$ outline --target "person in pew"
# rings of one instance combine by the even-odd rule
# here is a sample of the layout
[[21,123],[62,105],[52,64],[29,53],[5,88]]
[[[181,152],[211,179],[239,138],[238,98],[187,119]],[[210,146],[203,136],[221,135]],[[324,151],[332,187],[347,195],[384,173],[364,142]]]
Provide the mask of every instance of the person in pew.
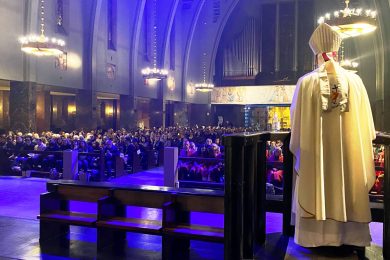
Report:
[[162,134],[161,136],[161,140],[163,143],[165,148],[166,147],[171,147],[171,140],[169,139],[168,138],[166,134]]
[[32,167],[33,162],[32,158],[28,155],[28,153],[34,150],[35,144],[33,143],[30,135],[26,135],[25,140],[24,138],[23,146],[19,155],[17,159],[18,160],[17,164],[21,166],[21,168],[22,172],[26,172],[26,171],[31,169]]
[[218,137],[216,137],[214,142],[220,149],[220,151],[223,155],[224,151],[224,147],[221,143],[221,139]]
[[15,148],[15,143],[12,136],[8,136],[6,139],[6,141],[3,147],[5,148],[3,149],[12,150]]
[[31,136],[27,135],[24,139],[22,150],[23,151],[22,156],[27,156],[27,151],[33,151],[35,146],[35,145],[32,141]]
[[[44,156],[31,152],[26,154],[27,158],[23,163],[22,170],[25,170],[35,168],[40,168],[42,167],[42,163]],[[25,151],[45,151],[46,149],[45,138],[41,138],[36,134],[34,134],[35,140],[35,141],[30,143],[30,138],[26,139],[28,140],[28,147],[25,147]],[[30,148],[34,147],[33,148],[33,149]]]
[[212,158],[221,159],[223,158],[223,156],[220,150],[220,148],[217,144],[213,143],[211,146],[212,152]]
[[15,141],[14,141],[12,137],[7,138],[7,141],[5,145],[5,149],[9,150],[9,159],[15,161],[18,156],[23,148],[23,140],[21,136],[16,136]]
[[205,143],[203,147],[201,149],[201,156],[207,158],[213,158],[214,156],[214,154],[212,148],[212,139],[208,138],[207,138]]
[[171,145],[172,147],[176,147],[180,148],[181,147],[180,145],[180,141],[177,134],[173,134],[175,135],[172,135],[171,140]]
[[135,145],[132,141],[132,138],[129,134],[125,139],[124,151],[123,152],[125,156],[126,159],[127,157],[126,164],[126,165],[128,169],[132,169],[134,161],[134,154],[136,151],[137,150]]
[[[62,159],[62,155],[60,154],[49,154],[45,156],[44,155],[42,164],[44,169],[48,171],[49,170],[53,168],[58,168],[57,165],[57,161],[61,161]],[[60,151],[60,147],[58,146],[55,138],[51,138],[45,150],[46,151],[51,151],[55,152]]]
[[124,154],[124,152],[126,144],[126,139],[125,141],[126,136],[124,135],[119,135],[121,136],[116,136],[116,141],[114,143],[117,147],[120,153]]
[[139,143],[139,155],[141,159],[140,163],[142,167],[143,170],[146,170],[148,167],[148,152],[150,149],[150,143],[148,139],[144,136],[141,136]]
[[194,142],[190,142],[190,146],[189,157],[197,157],[198,155],[198,148],[197,148],[195,143]]
[[24,142],[23,144],[23,139],[21,135],[17,135],[15,138],[14,148],[13,149],[9,151],[8,156],[11,162],[11,168],[13,172],[17,172],[21,171],[21,165],[23,160],[22,159],[21,154],[23,150]]
[[100,153],[101,151],[101,147],[99,142],[95,141],[91,143],[92,151],[96,153]]
[[154,161],[156,166],[160,165],[159,164],[160,159],[159,157],[161,152],[163,152],[164,148],[164,144],[161,140],[161,136],[159,134],[154,136],[154,141],[152,143],[152,148],[154,152]]
[[[79,154],[78,161],[78,168],[83,170],[86,171],[89,169],[89,165],[91,160],[90,156],[89,156],[85,154]],[[88,153],[92,152],[92,147],[89,146],[86,141],[83,140],[79,142],[78,152],[81,153]]]
[[115,157],[118,156],[119,156],[119,151],[115,145],[113,144],[112,140],[108,139],[107,139],[103,148],[105,159],[105,165],[107,173],[107,177],[109,178],[113,176],[113,170],[115,170]]
[[63,151],[66,150],[70,150],[72,149],[72,145],[71,141],[67,138],[63,137],[61,141],[60,149]]
[[187,140],[186,140],[183,145],[183,147],[180,151],[180,152],[179,156],[182,157],[189,157],[191,152],[190,149],[190,142]]

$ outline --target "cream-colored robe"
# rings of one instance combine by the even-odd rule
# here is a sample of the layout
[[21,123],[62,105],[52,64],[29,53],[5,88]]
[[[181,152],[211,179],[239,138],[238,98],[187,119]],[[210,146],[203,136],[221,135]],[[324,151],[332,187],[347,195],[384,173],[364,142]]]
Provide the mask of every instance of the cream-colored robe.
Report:
[[347,91],[347,103],[331,109],[327,111],[329,92],[329,80],[324,64],[318,69],[304,76],[298,81],[291,108],[291,136],[290,149],[294,156],[295,161],[294,170],[298,175],[295,190],[296,233],[295,240],[299,245],[310,246],[351,244],[360,246],[369,245],[370,239],[368,224],[371,220],[368,192],[375,182],[375,174],[372,145],[372,141],[375,137],[375,132],[369,100],[364,86],[359,76],[342,68],[335,62],[336,74],[342,88]]

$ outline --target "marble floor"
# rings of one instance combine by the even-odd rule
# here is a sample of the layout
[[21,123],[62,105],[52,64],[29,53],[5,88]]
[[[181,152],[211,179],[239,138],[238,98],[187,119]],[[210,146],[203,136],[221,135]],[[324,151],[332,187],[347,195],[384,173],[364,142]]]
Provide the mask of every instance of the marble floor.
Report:
[[[59,248],[41,248],[38,241],[39,231],[39,222],[35,219],[39,211],[39,194],[46,191],[46,179],[40,178],[27,178],[0,176],[0,259],[161,259],[161,237],[141,234],[127,233],[128,246],[124,254],[119,256],[103,255],[96,255],[96,230],[82,227],[71,227],[70,239],[71,243],[69,249]],[[348,248],[326,248],[308,249],[296,245],[291,237],[286,237],[281,234],[282,226],[282,215],[275,213],[267,213],[267,242],[257,250],[256,259],[358,259],[358,255]],[[223,259],[223,245],[221,244],[191,241],[191,259]],[[163,181],[162,167],[138,173],[113,180],[113,182],[152,185],[162,185]],[[371,223],[370,227],[373,240],[371,247],[366,248],[366,259],[382,259],[382,223]],[[190,217],[195,224],[210,224],[223,227],[223,215],[194,213]],[[137,218],[145,214],[156,219],[161,219],[161,212],[155,209],[129,208],[127,213]],[[95,206],[88,203],[72,203],[70,207],[76,210],[80,208],[91,212],[95,212]]]

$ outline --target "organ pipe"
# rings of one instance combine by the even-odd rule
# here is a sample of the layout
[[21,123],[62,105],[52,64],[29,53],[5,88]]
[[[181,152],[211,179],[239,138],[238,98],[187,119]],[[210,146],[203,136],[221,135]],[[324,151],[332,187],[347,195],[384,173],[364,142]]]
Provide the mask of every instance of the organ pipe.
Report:
[[259,58],[260,44],[259,27],[258,20],[252,16],[246,23],[241,33],[224,49],[223,58],[224,72],[224,76],[246,76],[251,77],[255,76],[259,71],[260,62]]

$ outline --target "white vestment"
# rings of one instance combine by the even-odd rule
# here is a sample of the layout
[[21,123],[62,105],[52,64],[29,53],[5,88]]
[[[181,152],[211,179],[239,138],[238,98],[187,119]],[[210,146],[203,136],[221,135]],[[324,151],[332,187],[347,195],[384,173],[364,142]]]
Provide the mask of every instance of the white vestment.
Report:
[[[296,227],[295,242],[303,246],[312,247],[317,246],[350,244],[360,246],[366,246],[370,244],[371,238],[369,232],[368,224],[371,220],[368,193],[375,181],[375,172],[372,145],[372,141],[375,137],[375,132],[369,100],[364,86],[359,76],[342,68],[335,63],[335,75],[333,80],[325,69],[325,63],[318,69],[304,76],[298,81],[291,108],[291,136],[290,149],[294,156],[294,171],[298,174],[294,194],[293,211],[295,211]],[[334,81],[338,83],[337,87],[341,91],[336,105],[332,105],[332,86],[336,87]]]

